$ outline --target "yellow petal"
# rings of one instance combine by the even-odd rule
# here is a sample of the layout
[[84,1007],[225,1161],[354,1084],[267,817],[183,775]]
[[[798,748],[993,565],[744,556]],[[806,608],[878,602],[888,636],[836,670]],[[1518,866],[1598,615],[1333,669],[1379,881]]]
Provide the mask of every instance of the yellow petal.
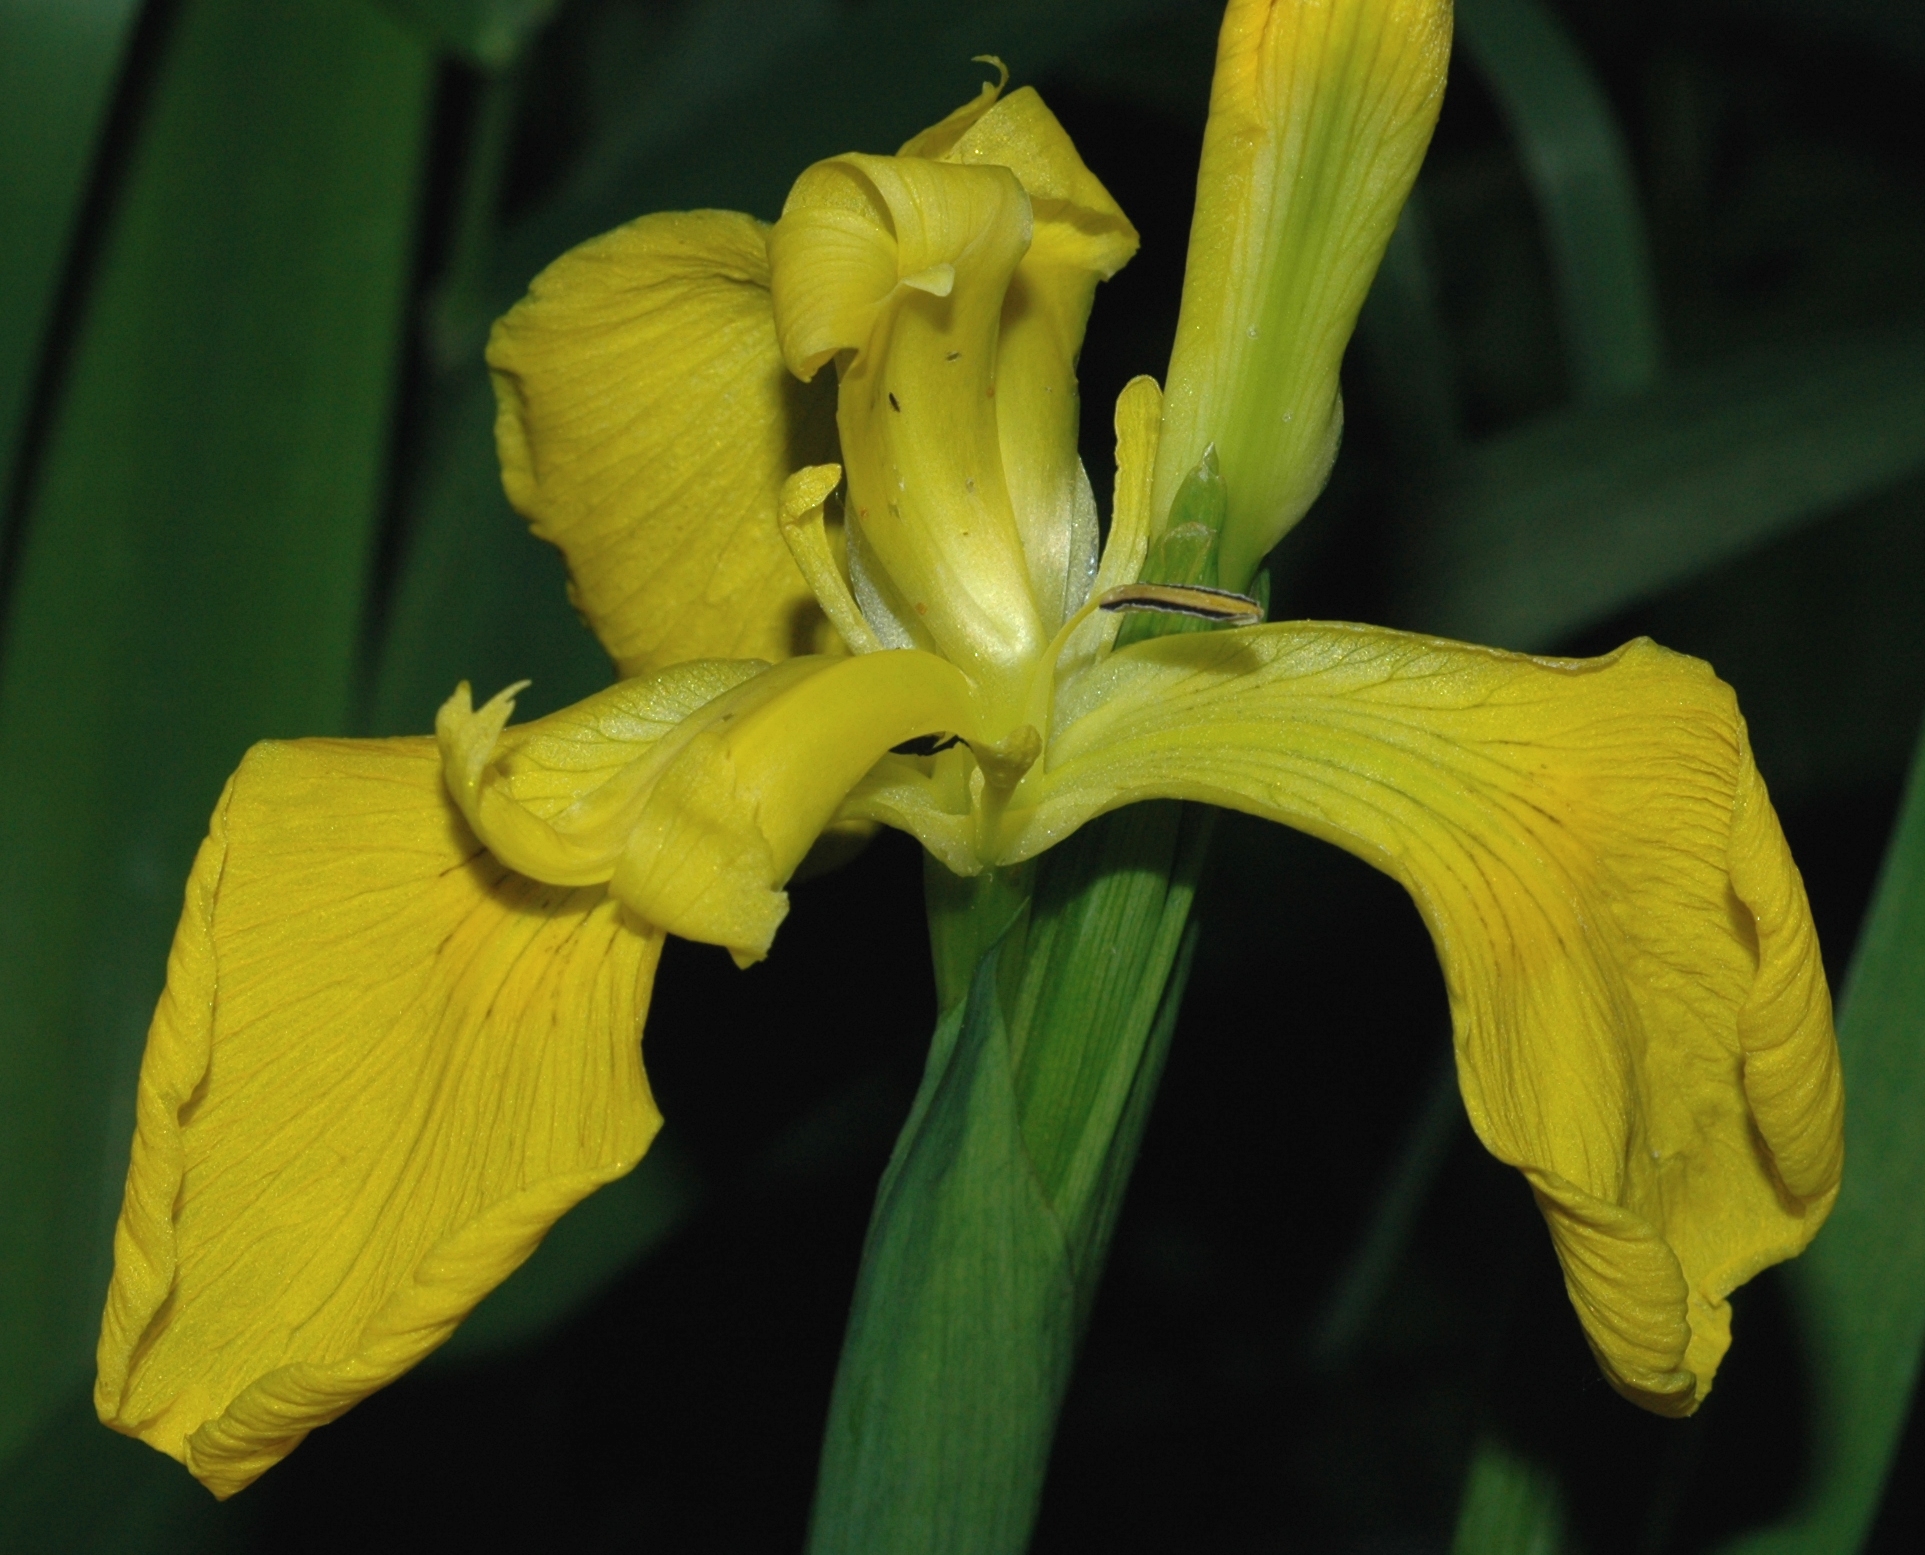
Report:
[[1023,88],[975,114],[941,153],[942,160],[967,165],[1004,166],[1014,173],[1030,201],[1034,231],[1002,303],[996,369],[997,414],[1003,470],[1043,621],[1052,630],[1084,602],[1096,561],[1097,525],[1094,499],[1077,454],[1079,415],[1075,368],[1096,284],[1111,277],[1135,254],[1139,236],[1108,192],[1083,163],[1068,135],[1032,88]]
[[811,377],[832,358],[840,358],[837,421],[847,482],[851,569],[864,610],[885,642],[934,648],[986,685],[1019,680],[1046,641],[1004,475],[999,442],[995,354],[1004,295],[1030,240],[1029,201],[1008,169],[849,154],[815,165],[798,178],[770,239],[776,321],[786,361],[799,376]]
[[1728,1293],[1764,1267],[1801,1251],[1829,1211],[1841,1172],[1842,1100],[1828,996],[1802,886],[1757,773],[1732,693],[1702,664],[1642,641],[1587,662],[1535,659],[1364,627],[1300,623],[1153,640],[1111,656],[1078,691],[1083,713],[1051,738],[1048,768],[1018,792],[1001,858],[1027,857],[1097,812],[1151,796],[1200,799],[1280,820],[1345,847],[1404,883],[1432,930],[1452,1003],[1460,1077],[1473,1124],[1492,1152],[1525,1171],[1549,1222],[1573,1302],[1608,1378],[1631,1399],[1663,1413],[1689,1413],[1705,1395],[1729,1339]]
[[1162,396],[1156,381],[1146,375],[1131,379],[1119,396],[1114,414],[1116,476],[1111,530],[1092,589],[1096,594],[1138,580],[1146,556],[1151,519],[1151,482],[1161,426]]
[[[1112,522],[1090,593],[1094,598],[1139,579],[1149,547],[1151,481],[1160,426],[1162,398],[1156,380],[1140,375],[1129,382],[1119,396],[1114,413],[1115,443],[1115,475]],[[1057,658],[1054,678],[1070,699],[1085,670],[1113,645],[1122,624],[1122,616],[1097,609],[1073,630]]]
[[918,650],[888,650],[846,659],[798,658],[773,667],[752,663],[684,665],[611,688],[561,713],[510,729],[511,690],[476,711],[463,685],[436,720],[448,785],[477,834],[497,857],[533,878],[571,886],[601,881],[642,920],[679,935],[727,947],[745,964],[765,955],[787,910],[786,883],[853,788],[892,747],[927,733],[978,735],[974,691],[952,664]]
[[679,661],[713,657],[779,659],[792,653],[830,651],[830,634],[780,535],[776,515],[781,484],[793,468],[834,457],[829,389],[799,385],[783,367],[770,305],[765,229],[749,217],[720,211],[646,216],[571,250],[536,277],[528,296],[497,323],[487,350],[498,396],[497,441],[508,497],[540,537],[560,546],[568,560],[575,602],[626,677]]
[[840,465],[807,466],[791,475],[783,488],[779,509],[782,534],[800,571],[808,582],[818,602],[849,651],[862,653],[877,651],[886,646],[878,638],[854,598],[825,526],[825,505],[841,482]]
[[135,1137],[98,1355],[97,1406],[102,1420],[178,1458],[220,1497],[238,1491],[329,1421],[434,1350],[481,1297],[517,1267],[568,1207],[637,1163],[660,1124],[640,1063],[640,1033],[661,941],[600,890],[555,889],[513,875],[481,849],[446,796],[432,740],[257,745],[230,781],[195,865],[142,1069]]
[[1218,571],[1224,586],[1242,590],[1264,555],[1302,515],[1324,483],[1342,425],[1337,373],[1353,324],[1428,144],[1442,95],[1451,31],[1451,0],[1231,0],[1222,25],[1177,333],[1166,389],[1167,405],[1155,487],[1156,512],[1167,516],[1180,486],[1214,443],[1230,501]]

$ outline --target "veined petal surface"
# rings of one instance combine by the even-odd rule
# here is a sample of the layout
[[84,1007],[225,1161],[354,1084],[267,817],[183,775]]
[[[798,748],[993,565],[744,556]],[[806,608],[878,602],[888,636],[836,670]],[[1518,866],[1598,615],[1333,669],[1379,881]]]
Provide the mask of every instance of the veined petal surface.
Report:
[[780,536],[776,513],[782,483],[794,468],[834,457],[833,406],[828,387],[801,385],[785,370],[774,330],[765,227],[743,214],[707,211],[644,217],[573,249],[540,273],[526,298],[496,323],[487,351],[498,399],[497,442],[508,497],[540,537],[560,546],[568,560],[574,600],[625,677],[684,660],[737,657],[776,660],[794,653],[833,651],[833,637]]
[[1733,694],[1703,664],[1641,641],[1588,662],[1535,659],[1367,627],[1297,623],[1151,640],[1115,654],[1086,677],[1038,772],[1012,802],[1001,858],[1030,856],[1100,811],[1152,796],[1203,800],[1279,820],[1343,846],[1402,882],[1414,897],[1439,951],[1453,1012],[1460,1080],[1472,1122],[1490,1151],[1524,1171],[1548,1220],[1574,1306],[1609,1380],[1635,1402],[1662,1413],[1689,1413],[1704,1397],[1729,1341],[1729,1293],[1764,1267],[1803,1250],[1834,1202],[1842,1164],[1842,1096],[1829,1001],[1804,891],[1755,768]]
[[228,785],[196,862],[143,1064],[134,1144],[100,1344],[96,1402],[102,1420],[178,1458],[220,1497],[241,1489],[321,1426],[416,1363],[531,1252],[562,1212],[639,1161],[661,1123],[641,1067],[640,1036],[662,938],[599,889],[554,888],[512,874],[477,843],[446,794],[433,740],[270,743],[252,749]]

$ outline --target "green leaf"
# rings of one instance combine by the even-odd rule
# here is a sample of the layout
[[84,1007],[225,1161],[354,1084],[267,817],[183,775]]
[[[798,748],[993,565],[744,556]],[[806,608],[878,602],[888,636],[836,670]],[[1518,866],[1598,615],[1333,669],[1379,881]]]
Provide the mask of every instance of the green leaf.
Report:
[[493,441],[493,397],[485,372],[478,366],[450,375],[440,392],[411,506],[412,537],[398,577],[362,727],[375,735],[422,733],[432,728],[436,709],[465,678],[483,695],[524,678],[534,682],[519,704],[528,718],[567,705],[608,685],[614,674],[608,657],[568,604],[566,571],[559,550],[533,538],[502,492]]
[[67,1399],[0,1476],[0,1549],[27,1555],[143,1555],[237,1555],[248,1548],[260,1504],[242,1501],[217,1503],[170,1458],[100,1425],[89,1397],[77,1392]]
[[973,877],[954,876],[932,856],[924,854],[924,880],[939,1011],[945,1016],[968,996],[982,960],[994,951],[1008,932],[1029,910],[1035,886],[1035,864],[986,870]]
[[935,1033],[922,1087],[880,1186],[824,1443],[822,1480],[808,1548],[815,1555],[898,1550],[939,1554],[1023,1551],[1040,1491],[1055,1417],[1066,1384],[1077,1303],[1070,1248],[1029,1158],[1020,1125],[1010,1047],[996,986],[998,957],[993,950],[980,964],[967,999],[944,1016]]
[[0,1461],[12,1456],[48,1413],[86,1388],[131,1127],[134,1080],[187,868],[225,775],[255,738],[337,731],[347,715],[367,571],[379,512],[432,75],[429,57],[375,10],[334,0],[190,0],[173,19],[77,335],[26,524],[0,672],[0,851],[10,870],[0,913],[0,1275]]
[[1417,1114],[1412,1119],[1393,1164],[1387,1170],[1355,1248],[1335,1282],[1325,1306],[1312,1331],[1307,1353],[1313,1365],[1330,1372],[1350,1364],[1399,1268],[1401,1258],[1451,1149],[1463,1132],[1466,1119],[1453,1056],[1439,1066]]
[[519,55],[537,29],[553,14],[560,0],[380,0],[387,10],[432,48],[452,50],[485,69],[498,69],[511,63]]
[[1541,0],[1457,0],[1457,32],[1473,63],[1491,88],[1507,120],[1538,205],[1555,276],[1573,388],[1579,402],[1596,402],[1648,388],[1658,377],[1662,351],[1649,251],[1628,152],[1608,101],[1577,48]]
[[1369,363],[1371,397],[1398,443],[1420,467],[1435,465],[1457,451],[1461,440],[1461,412],[1437,299],[1422,176],[1405,205],[1358,320],[1356,343]]
[[[1138,577],[1143,583],[1192,585],[1215,589],[1219,584],[1219,563],[1225,523],[1229,514],[1227,490],[1213,444],[1206,447],[1199,462],[1177,489],[1165,528],[1151,541]],[[1115,651],[1156,636],[1215,630],[1215,623],[1169,613],[1145,611],[1127,614],[1111,646]]]
[[1045,1191],[1070,1232],[1084,1306],[1093,1298],[1116,1212],[1128,1179],[1187,977],[1192,946],[1188,918],[1215,819],[1210,808],[1159,802],[1133,806],[1088,826],[1039,862],[1028,921],[1019,923],[1021,978],[1013,984],[1008,1005],[1022,1128]]
[[1905,1422],[1925,1343],[1925,1134],[1925,940],[1925,746],[1922,741],[1884,869],[1842,997],[1839,1033],[1847,1096],[1845,1181],[1832,1217],[1805,1255],[1786,1268],[1816,1396],[1814,1472],[1802,1505],[1786,1523],[1733,1544],[1732,1555],[1839,1555],[1859,1549],[1870,1531]]
[[1537,649],[1789,528],[1882,490],[1925,465],[1925,328],[1912,324],[1880,332],[1773,349],[1670,380],[1652,394],[1600,408],[1568,411],[1477,447],[1447,476],[1436,510],[1413,538],[1399,625],[1516,648]]
[[0,501],[12,491],[19,442],[66,258],[128,39],[139,9],[133,0],[16,0],[0,7]]
[[1564,1515],[1561,1492],[1550,1470],[1487,1435],[1478,1440],[1467,1477],[1452,1546],[1452,1555],[1558,1555],[1564,1547]]

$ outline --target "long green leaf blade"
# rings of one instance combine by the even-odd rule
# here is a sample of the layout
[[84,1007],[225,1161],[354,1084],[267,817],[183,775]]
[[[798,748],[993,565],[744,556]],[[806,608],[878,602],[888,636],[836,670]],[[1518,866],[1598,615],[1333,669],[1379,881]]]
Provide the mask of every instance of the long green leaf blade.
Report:
[[1057,1408],[1067,1379],[1077,1303],[1070,1246],[1025,1148],[993,951],[980,964],[966,1002],[949,1010],[936,1031],[921,1092],[880,1187],[825,1440],[822,1480],[809,1546],[814,1555],[909,1549],[939,1555],[1021,1555],[1040,1490]]
[[1457,0],[1458,36],[1500,102],[1536,198],[1555,274],[1572,384],[1578,400],[1592,403],[1648,388],[1658,377],[1662,350],[1649,250],[1628,152],[1608,100],[1576,47],[1541,0]]
[[1058,1413],[1174,1027],[1196,936],[1185,928],[1210,830],[1209,812],[1168,803],[1139,806],[1098,821],[1027,869],[963,882],[933,864],[927,874],[932,936],[944,1008],[921,1089],[878,1195],[831,1407],[811,1535],[813,1555],[917,1548],[959,1555],[1020,1555],[1035,1517]]
[[389,11],[433,48],[453,50],[483,68],[496,69],[511,63],[556,8],[559,0],[381,0]]
[[254,738],[334,731],[346,717],[383,474],[432,73],[429,56],[376,11],[331,0],[191,0],[175,19],[78,335],[27,524],[0,669],[0,852],[8,870],[0,921],[0,1242],[8,1251],[0,1276],[0,1460],[9,1459],[48,1411],[86,1387],[131,1124],[134,1078],[188,864],[224,775]]
[[0,8],[0,501],[11,491],[29,400],[68,249],[138,6],[131,0],[12,0]]
[[1884,489],[1925,465],[1925,329],[1915,324],[1871,336],[1839,338],[1772,350],[1672,379],[1652,394],[1614,405],[1556,415],[1475,449],[1446,480],[1437,509],[1413,541],[1399,625],[1521,649],[1547,649],[1565,635],[1780,533]]
[[1559,1555],[1564,1547],[1564,1511],[1559,1487],[1548,1469],[1488,1435],[1476,1442],[1451,1547],[1452,1555]]

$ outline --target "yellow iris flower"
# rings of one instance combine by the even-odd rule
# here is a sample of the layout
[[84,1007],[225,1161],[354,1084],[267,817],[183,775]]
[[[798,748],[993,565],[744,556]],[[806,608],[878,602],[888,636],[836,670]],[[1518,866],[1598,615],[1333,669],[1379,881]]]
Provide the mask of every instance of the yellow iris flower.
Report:
[[[1697,1407],[1729,1342],[1729,1292],[1809,1242],[1837,1194],[1842,1103],[1828,1001],[1808,909],[1730,692],[1703,664],[1641,641],[1588,661],[1534,658],[1358,625],[1290,622],[1116,641],[1126,606],[1254,617],[1248,601],[1141,581],[1200,468],[1221,472],[1220,583],[1236,590],[1320,487],[1337,441],[1342,346],[1435,121],[1450,36],[1446,0],[1235,0],[1225,20],[1170,393],[1138,378],[1118,401],[1116,495],[1106,542],[1076,449],[1075,360],[1094,287],[1130,257],[1137,235],[1033,91],[983,94],[892,156],[842,155],[805,171],[774,228],[718,211],[644,217],[557,260],[492,337],[504,479],[513,502],[567,555],[578,604],[625,678],[574,708],[511,727],[512,691],[474,709],[464,685],[441,711],[435,738],[257,745],[228,783],[197,861],[140,1078],[138,1122],[99,1354],[98,1411],[228,1495],[434,1348],[573,1203],[636,1165],[658,1128],[638,1041],[666,933],[762,957],[788,908],[785,883],[826,829],[881,823],[905,829],[959,874],[1028,860],[1099,814],[1152,797],[1204,801],[1281,821],[1343,846],[1406,885],[1433,934],[1448,986],[1463,1095],[1482,1142],[1530,1180],[1587,1336],[1614,1387],[1664,1414]],[[834,365],[834,436],[801,385]]]

